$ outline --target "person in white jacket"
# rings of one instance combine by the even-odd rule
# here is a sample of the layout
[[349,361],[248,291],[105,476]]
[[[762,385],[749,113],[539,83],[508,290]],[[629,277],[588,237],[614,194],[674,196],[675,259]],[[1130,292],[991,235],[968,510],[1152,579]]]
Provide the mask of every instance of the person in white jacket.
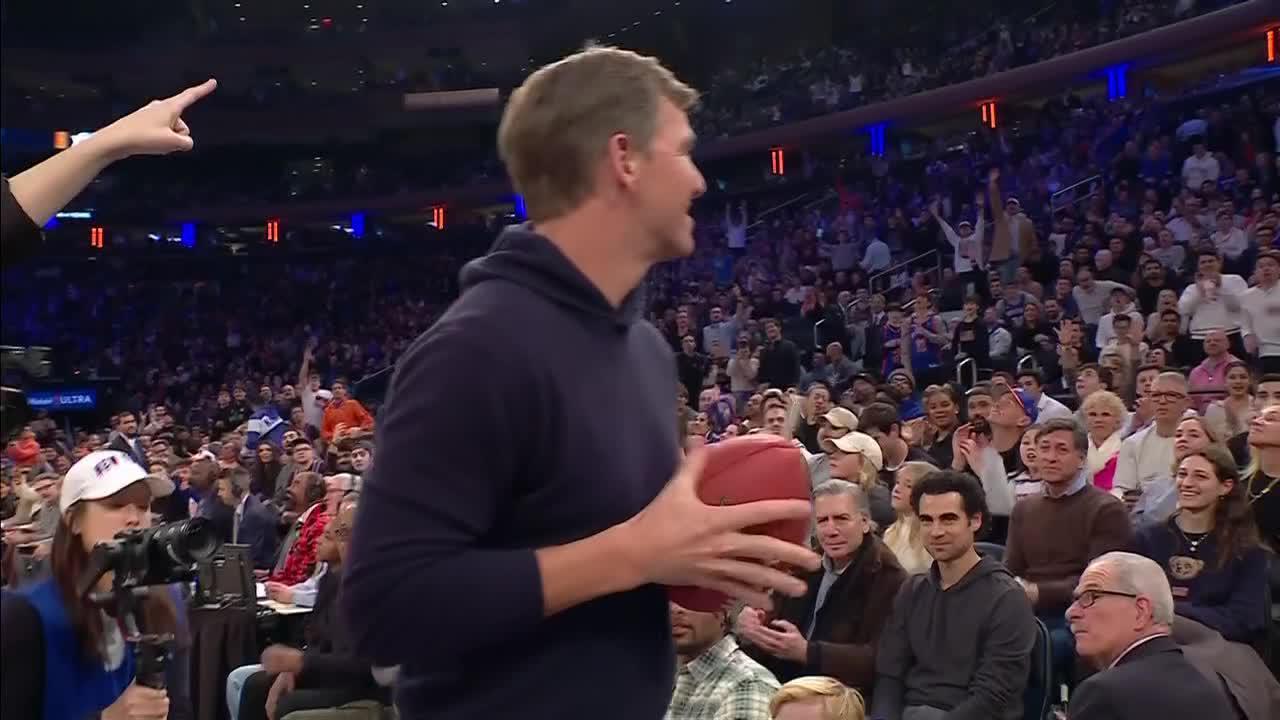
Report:
[[1112,493],[1124,501],[1131,511],[1137,509],[1141,500],[1143,508],[1153,502],[1157,494],[1168,492],[1173,485],[1175,429],[1190,405],[1189,387],[1186,377],[1179,372],[1160,372],[1152,386],[1151,397],[1155,404],[1154,421],[1150,426],[1131,435],[1122,442],[1113,481]]
[[[929,206],[929,212],[937,220],[943,234],[955,250],[953,268],[962,283],[974,283],[973,293],[986,295],[986,265],[983,258],[984,218],[980,203],[976,226],[967,220],[961,221],[954,229],[939,213],[938,201],[934,201]],[[984,197],[979,193],[978,198]]]
[[1243,325],[1241,297],[1248,289],[1247,283],[1239,275],[1221,274],[1222,259],[1216,250],[1203,249],[1198,252],[1196,281],[1185,288],[1178,303],[1178,309],[1181,315],[1189,318],[1188,329],[1190,336],[1196,340],[1203,340],[1211,330],[1222,329],[1227,335],[1234,355],[1242,356],[1244,350],[1241,330]]

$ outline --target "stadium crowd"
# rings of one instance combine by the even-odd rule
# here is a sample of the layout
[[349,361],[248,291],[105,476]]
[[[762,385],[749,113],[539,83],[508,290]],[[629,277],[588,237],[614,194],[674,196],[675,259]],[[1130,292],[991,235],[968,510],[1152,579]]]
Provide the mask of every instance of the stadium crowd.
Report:
[[[670,718],[1041,718],[1066,686],[1072,719],[1147,702],[1178,710],[1171,717],[1272,717],[1279,688],[1265,670],[1274,646],[1271,598],[1280,577],[1280,272],[1280,123],[1276,94],[1263,88],[1232,97],[1144,99],[1111,103],[1068,96],[1046,103],[1022,129],[975,133],[959,150],[941,142],[920,157],[815,158],[816,201],[773,209],[732,197],[702,212],[695,256],[656,268],[645,285],[648,317],[672,346],[681,434],[711,442],[752,433],[781,434],[802,448],[812,473],[815,541],[824,561],[801,598],[708,614],[672,605],[672,631],[680,661]],[[418,256],[359,254],[340,262],[304,257],[184,266],[97,262],[51,275],[25,271],[5,280],[4,341],[54,346],[62,371],[85,380],[120,378],[119,406],[106,427],[67,427],[42,414],[16,432],[5,450],[2,494],[5,583],[19,587],[43,577],[61,514],[60,485],[81,482],[72,465],[101,451],[123,453],[172,488],[150,505],[156,520],[207,517],[225,542],[247,545],[270,600],[314,608],[304,649],[274,644],[226,680],[230,717],[284,717],[294,710],[389,700],[396,672],[357,657],[335,599],[364,478],[377,461],[377,407],[352,394],[353,382],[395,362],[457,292],[456,271],[485,247],[471,227],[452,245]],[[1066,39],[1027,29],[1041,50],[988,59],[1002,68],[1060,52]]]

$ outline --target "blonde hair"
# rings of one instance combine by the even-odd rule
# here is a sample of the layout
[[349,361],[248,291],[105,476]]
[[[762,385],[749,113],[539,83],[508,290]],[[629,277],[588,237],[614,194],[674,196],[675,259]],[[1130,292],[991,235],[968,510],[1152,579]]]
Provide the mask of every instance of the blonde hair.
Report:
[[648,150],[656,129],[660,100],[665,98],[686,112],[697,103],[699,93],[679,80],[655,58],[612,47],[591,47],[536,70],[513,92],[503,114],[498,131],[498,152],[518,193],[524,197],[529,217],[534,223],[556,218],[576,208],[590,195],[594,182],[595,168],[613,135],[625,134],[635,151],[642,153]]
[[823,706],[822,720],[866,720],[866,708],[864,699],[858,691],[846,686],[834,678],[823,676],[806,676],[797,678],[781,686],[775,693],[770,701],[769,709],[771,718],[777,717],[783,705],[788,703],[816,699],[820,700]]
[[1098,390],[1088,395],[1081,404],[1081,410],[1087,419],[1088,412],[1094,408],[1109,409],[1118,422],[1117,431],[1123,427],[1127,411],[1124,403],[1116,393],[1105,390]]
[[[933,472],[938,472],[939,468],[931,463],[923,461],[909,461],[902,464],[895,474],[895,480],[904,476],[910,479],[913,486],[925,476]],[[899,517],[895,523],[905,523],[904,527],[906,531],[908,541],[914,546],[923,547],[922,535],[922,527],[914,512],[910,512]]]

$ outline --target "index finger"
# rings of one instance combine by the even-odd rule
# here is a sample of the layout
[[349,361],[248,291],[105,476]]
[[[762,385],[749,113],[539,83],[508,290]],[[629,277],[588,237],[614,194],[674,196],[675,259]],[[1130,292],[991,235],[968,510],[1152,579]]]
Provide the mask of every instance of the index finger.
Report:
[[175,109],[180,113],[196,102],[213,92],[217,86],[217,81],[212,78],[199,85],[193,86],[169,98],[166,102],[170,102],[175,105]]

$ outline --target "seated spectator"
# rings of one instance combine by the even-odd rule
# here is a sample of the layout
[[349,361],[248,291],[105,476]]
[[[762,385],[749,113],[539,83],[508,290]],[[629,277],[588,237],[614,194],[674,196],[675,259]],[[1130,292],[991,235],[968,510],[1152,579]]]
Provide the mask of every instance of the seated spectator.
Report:
[[1116,467],[1122,442],[1122,429],[1127,413],[1122,400],[1110,391],[1101,390],[1090,394],[1082,403],[1081,408],[1085,415],[1088,440],[1087,473],[1089,481],[1095,486],[1108,492],[1112,490]]
[[768,669],[751,658],[737,643],[733,635],[726,632],[729,619],[724,611],[698,613],[670,602],[672,633],[679,664],[674,690],[666,716],[672,720],[697,720],[726,717],[760,720],[769,718],[769,702],[779,685],[778,681]]
[[331,517],[325,508],[328,491],[323,476],[313,472],[296,473],[288,487],[289,500],[297,515],[283,541],[275,566],[268,579],[272,581],[290,585],[301,582],[313,573],[316,561],[316,550],[323,532]]
[[[353,473],[359,478],[363,478],[372,470],[375,447],[374,441],[366,439],[357,442],[351,452],[351,463]],[[360,489],[357,482],[357,490]]]
[[217,497],[234,512],[231,542],[248,546],[254,569],[270,569],[274,563],[278,539],[277,532],[278,518],[251,490],[252,477],[248,470],[239,467],[221,472],[217,481]]
[[1157,377],[1149,396],[1154,406],[1154,423],[1122,440],[1112,484],[1112,493],[1123,500],[1128,508],[1138,516],[1143,516],[1157,508],[1161,499],[1173,491],[1173,477],[1177,428],[1190,403],[1186,378],[1178,372],[1162,372]]
[[1252,379],[1247,365],[1243,361],[1228,362],[1224,380],[1226,396],[1210,403],[1204,413],[1206,420],[1213,425],[1218,436],[1222,438],[1230,438],[1246,431],[1254,415],[1253,398],[1251,392]]
[[323,461],[315,456],[315,452],[311,441],[298,436],[291,445],[286,445],[289,454],[288,461],[284,463],[275,481],[276,492],[272,499],[279,507],[287,504],[289,489],[295,475],[304,472],[320,473],[323,469]]
[[340,431],[357,427],[367,430],[373,430],[374,421],[372,416],[359,401],[349,397],[347,393],[347,382],[343,379],[338,379],[331,385],[332,399],[325,407],[321,435],[325,442],[331,442]]
[[869,695],[874,681],[874,661],[879,635],[899,588],[907,574],[892,553],[872,531],[868,498],[858,485],[842,480],[830,480],[814,489],[814,513],[817,538],[823,554],[823,568],[807,577],[808,590],[803,597],[778,599],[775,619],[761,609],[745,607],[738,616],[738,633],[749,645],[749,652],[783,681],[811,674],[829,675]]
[[1072,639],[1065,626],[1063,613],[1070,602],[1072,590],[1089,561],[1107,552],[1130,546],[1132,531],[1125,507],[1116,498],[1090,484],[1086,461],[1090,442],[1084,430],[1071,420],[1055,419],[1043,423],[1037,438],[1036,454],[1043,495],[1027,497],[1016,503],[1012,512],[1004,561],[1009,571],[1018,579],[1037,614],[1048,626],[1053,644],[1055,670],[1066,673],[1072,665]]
[[870,516],[878,532],[892,524],[896,517],[891,505],[889,488],[879,481],[879,474],[883,466],[882,448],[871,437],[861,432],[850,432],[838,438],[829,438],[823,442],[823,447],[829,458],[830,478],[841,480],[860,486],[868,499]]
[[1260,541],[1238,469],[1225,448],[1211,446],[1183,458],[1177,472],[1178,510],[1167,522],[1144,526],[1136,532],[1132,550],[1157,562],[1165,571],[1173,590],[1175,611],[1220,632],[1226,640],[1251,643],[1263,628],[1268,609],[1265,605],[1268,559]]
[[876,660],[876,685],[870,717],[887,720],[941,719],[946,717],[1014,720],[1023,716],[1023,696],[1030,668],[1030,656],[1037,633],[1030,604],[1009,571],[995,559],[979,557],[973,545],[986,516],[984,497],[978,482],[966,475],[945,471],[927,475],[914,486],[911,503],[921,523],[934,565],[928,573],[909,577],[899,595],[881,637]]
[[1100,671],[1082,682],[1070,698],[1068,718],[1235,718],[1235,712],[1220,687],[1215,687],[1188,662],[1170,636],[1176,607],[1164,571],[1153,560],[1127,552],[1109,552],[1091,561],[1073,591],[1067,617],[1080,656]]
[[1039,494],[1043,492],[1039,477],[1035,444],[1041,426],[1037,423],[1025,428],[1019,447],[1020,456],[1022,463],[1022,470],[1012,477],[1013,494],[1015,502],[1025,497]]
[[280,454],[278,448],[269,441],[262,440],[258,444],[255,453],[255,460],[250,466],[252,475],[251,492],[264,500],[269,500],[277,495],[276,483],[280,478],[283,465],[280,461]]
[[804,403],[804,411],[797,425],[794,429],[794,437],[799,440],[810,453],[821,453],[822,449],[818,439],[818,435],[821,419],[831,407],[831,389],[825,382],[814,382],[809,385]]
[[1195,407],[1202,413],[1212,401],[1224,398],[1226,394],[1226,376],[1229,368],[1243,362],[1229,352],[1228,338],[1222,329],[1211,329],[1206,332],[1203,341],[1205,359],[1190,371],[1189,379]]
[[883,464],[879,474],[880,483],[887,488],[894,486],[896,471],[906,462],[923,462],[937,465],[936,461],[926,453],[918,448],[908,444],[902,437],[902,421],[896,408],[889,404],[876,402],[866,407],[858,418],[859,431],[872,437],[880,447]]
[[905,463],[898,469],[891,496],[891,504],[897,515],[897,519],[884,533],[884,543],[893,553],[906,572],[910,574],[920,574],[928,571],[932,560],[925,547],[922,529],[911,505],[911,492],[916,482],[929,473],[937,471],[938,467],[926,462],[912,461]]
[[955,388],[948,384],[926,386],[923,395],[923,402],[926,414],[907,424],[902,433],[904,439],[909,439],[910,444],[919,447],[939,464],[948,465],[952,458],[951,438],[954,431],[960,424],[959,416],[960,410]]
[[389,702],[389,692],[375,681],[371,664],[354,656],[347,628],[338,605],[338,591],[356,510],[355,503],[347,503],[326,527],[316,552],[319,559],[328,564],[328,570],[320,580],[314,609],[307,626],[306,650],[273,644],[263,652],[261,664],[237,668],[227,678],[227,697],[231,720],[253,720],[284,717],[293,711],[332,707],[359,700],[371,699],[384,703]]
[[808,676],[795,679],[784,684],[774,695],[770,702],[770,717],[774,720],[866,720],[865,700],[857,691],[844,685],[834,678],[818,676]]
[[1039,370],[1027,368],[1018,371],[1016,378],[1018,384],[1036,403],[1038,422],[1060,417],[1067,418],[1071,417],[1071,411],[1068,407],[1044,392],[1044,376]]

